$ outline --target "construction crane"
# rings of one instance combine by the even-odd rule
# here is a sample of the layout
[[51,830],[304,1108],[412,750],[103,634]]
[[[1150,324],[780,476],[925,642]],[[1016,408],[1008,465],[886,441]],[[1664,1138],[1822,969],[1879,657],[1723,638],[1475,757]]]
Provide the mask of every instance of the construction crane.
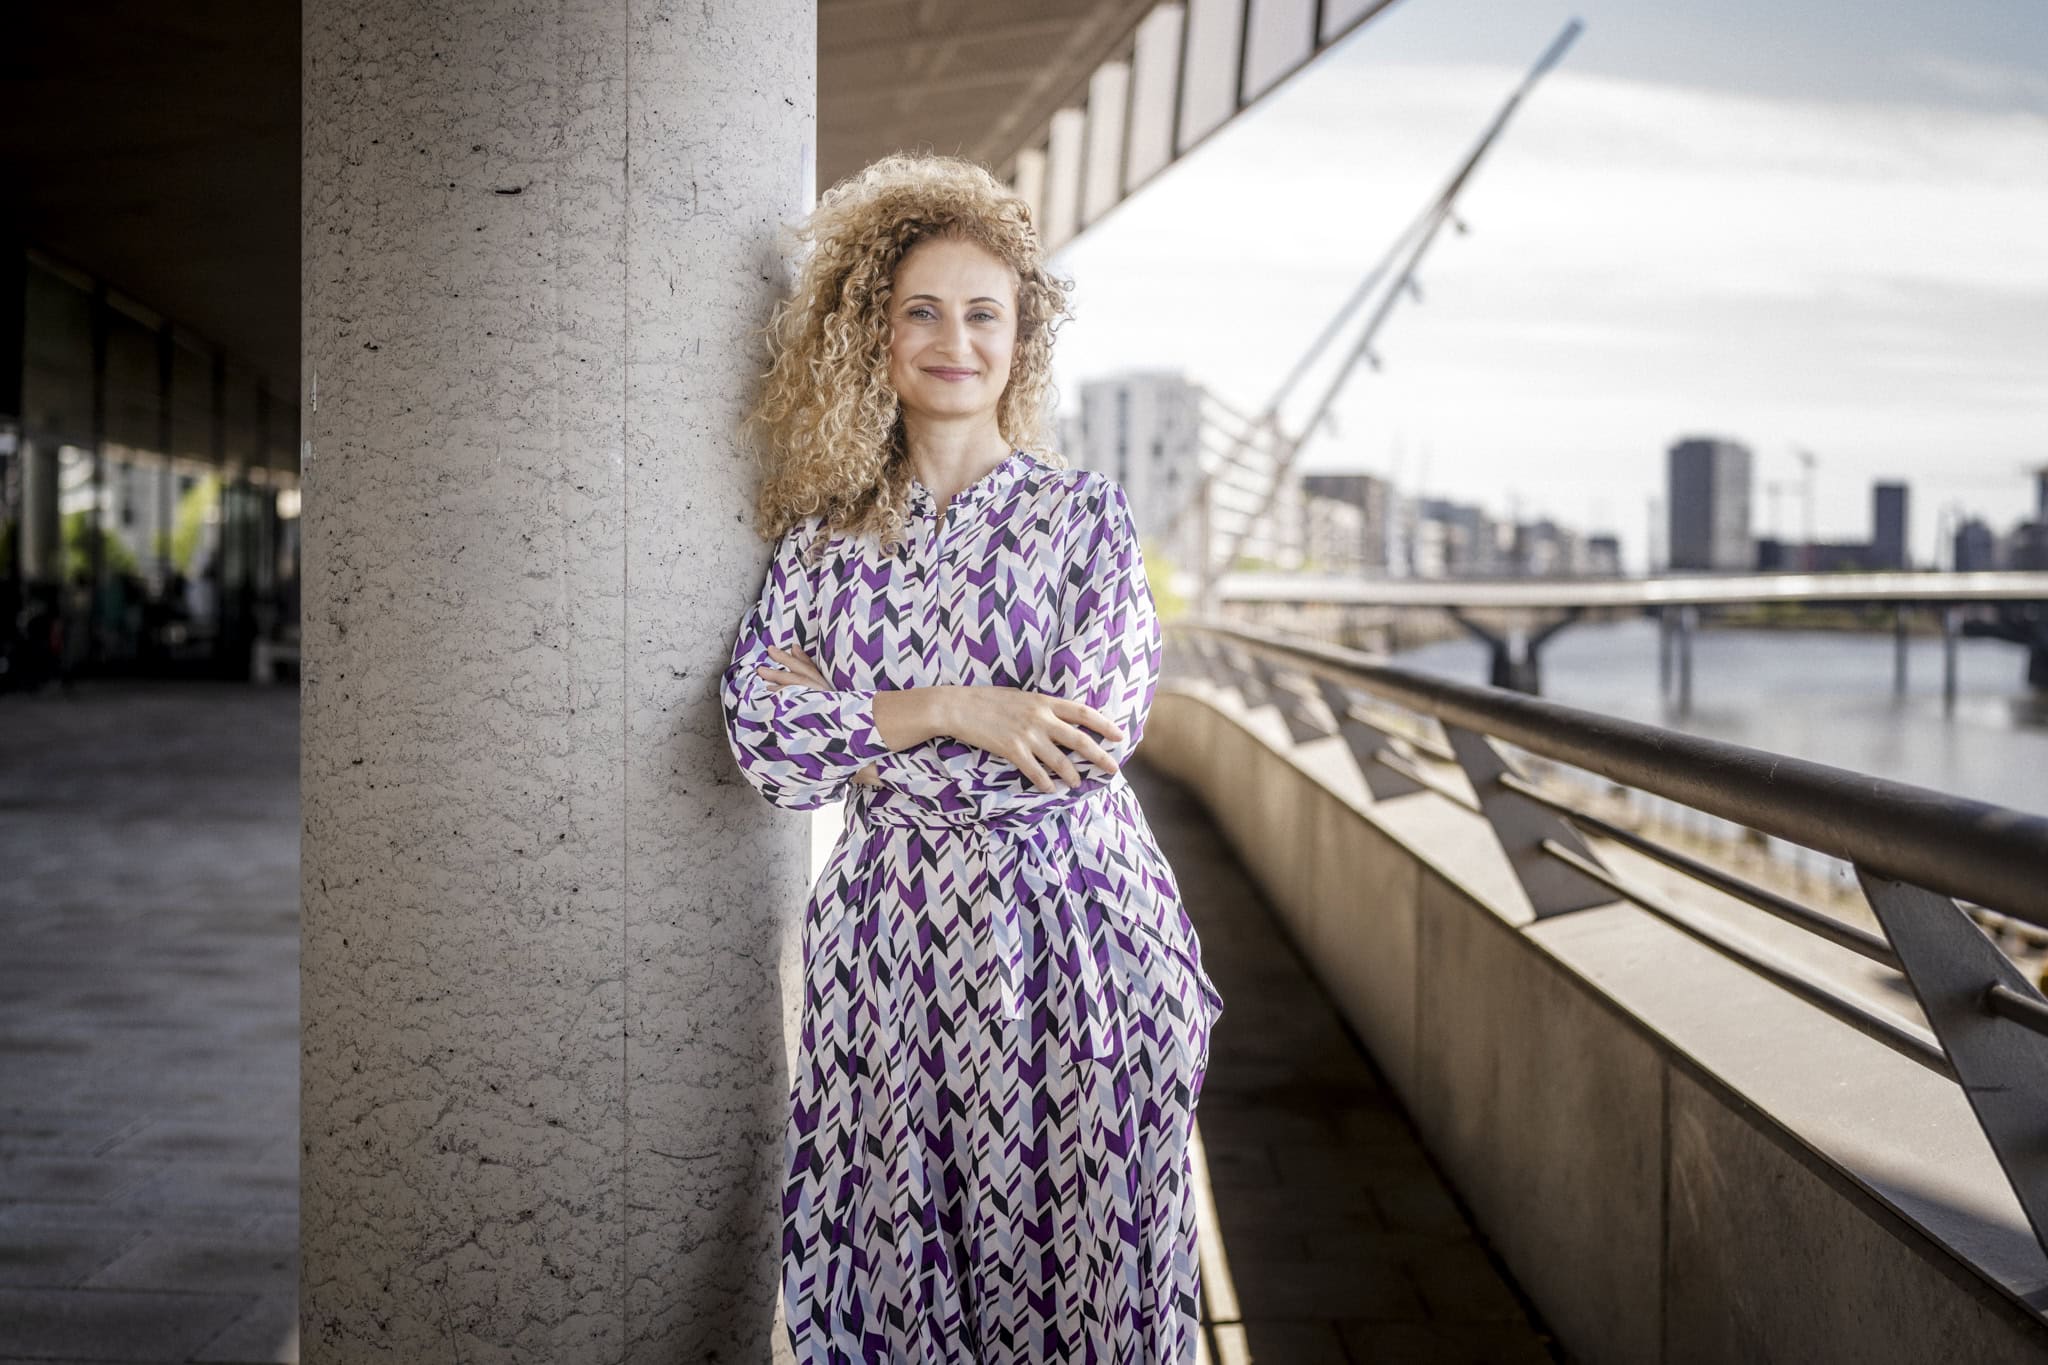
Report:
[[[1481,161],[1535,83],[1557,64],[1584,27],[1577,18],[1570,21],[1504,104],[1484,134],[1447,183],[1407,227],[1346,300],[1257,415],[1237,414],[1223,437],[1224,448],[1198,478],[1168,527],[1168,539],[1177,542],[1188,515],[1196,516],[1195,572],[1199,610],[1213,615],[1217,580],[1236,563],[1254,527],[1267,520],[1302,447],[1324,422],[1337,396],[1361,360],[1377,371],[1381,363],[1372,346],[1394,306],[1404,295],[1419,300],[1422,292],[1415,276],[1420,262],[1446,222],[1462,235],[1470,230],[1454,211],[1456,202]],[[1281,408],[1356,313],[1377,293],[1379,297],[1362,330],[1295,433],[1282,425]],[[1215,555],[1212,520],[1218,487],[1232,487],[1231,475],[1247,471],[1257,485],[1255,506],[1243,512],[1223,554]]]

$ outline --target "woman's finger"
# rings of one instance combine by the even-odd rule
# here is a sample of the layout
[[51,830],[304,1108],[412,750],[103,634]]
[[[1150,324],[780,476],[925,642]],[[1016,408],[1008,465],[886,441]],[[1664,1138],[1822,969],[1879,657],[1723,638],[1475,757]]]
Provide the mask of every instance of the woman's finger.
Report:
[[1012,760],[1041,793],[1050,794],[1058,789],[1027,747]]
[[1063,717],[1079,724],[1086,724],[1115,741],[1121,741],[1126,738],[1120,726],[1095,708],[1077,700],[1058,699],[1058,704],[1078,713],[1078,715]]
[[1056,772],[1059,779],[1071,789],[1080,786],[1081,776],[1071,759],[1059,745],[1048,738],[1039,752],[1046,766]]
[[1084,759],[1111,773],[1118,771],[1117,764],[1092,736],[1072,725],[1068,725],[1056,738],[1065,746],[1078,752]]

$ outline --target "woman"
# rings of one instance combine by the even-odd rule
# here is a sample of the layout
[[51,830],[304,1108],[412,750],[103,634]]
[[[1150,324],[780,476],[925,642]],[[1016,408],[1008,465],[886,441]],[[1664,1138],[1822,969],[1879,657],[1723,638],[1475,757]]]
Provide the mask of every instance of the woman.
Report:
[[1173,878],[1120,766],[1141,735],[1159,674],[1160,632],[1123,490],[1100,473],[1069,469],[1043,445],[1053,334],[1066,289],[1047,269],[1027,208],[978,165],[950,158],[893,156],[827,192],[805,232],[813,245],[772,328],[773,366],[750,422],[774,456],[759,502],[761,530],[778,541],[760,601],[743,623],[721,686],[727,733],[745,778],[775,805],[803,811],[847,796],[848,823],[809,899],[803,927],[804,1003],[786,1141],[782,1294],[794,1354],[800,1362],[1187,1362],[1195,1358],[1199,1293],[1188,1140],[1214,1022],[1222,1010]]

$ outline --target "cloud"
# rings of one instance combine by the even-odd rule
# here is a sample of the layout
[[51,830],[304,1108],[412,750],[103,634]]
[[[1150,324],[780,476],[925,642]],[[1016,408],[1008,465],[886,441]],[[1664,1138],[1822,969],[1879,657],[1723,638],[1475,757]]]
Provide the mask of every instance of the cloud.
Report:
[[[2048,404],[2048,152],[2048,120],[2006,108],[1812,98],[1664,85],[1564,68],[1540,85],[1481,167],[1460,207],[1473,233],[1444,236],[1422,269],[1426,303],[1397,307],[1379,344],[1387,371],[1357,380],[1344,398],[1346,440],[1312,446],[1311,467],[1351,461],[1386,469],[1394,441],[1432,446],[1431,480],[1504,509],[1499,490],[1541,468],[1550,482],[1606,488],[1612,503],[1638,506],[1661,490],[1661,449],[1683,430],[1706,427],[1752,441],[1768,478],[1794,442],[1835,453],[1836,496],[1822,508],[1824,533],[1860,534],[1869,498],[1845,473],[1870,467],[1922,480],[1927,528],[1945,478],[1992,516],[2018,516],[2027,493],[2017,476],[2007,499],[1984,498],[1985,479],[2037,454]],[[1239,405],[1260,403],[1360,276],[1463,157],[1521,73],[1508,67],[1440,64],[1374,67],[1330,61],[1221,134],[1062,254],[1079,285],[1076,322],[1061,333],[1061,384],[1132,366],[1180,366]],[[1995,87],[2001,69],[1950,63],[1952,81]]]

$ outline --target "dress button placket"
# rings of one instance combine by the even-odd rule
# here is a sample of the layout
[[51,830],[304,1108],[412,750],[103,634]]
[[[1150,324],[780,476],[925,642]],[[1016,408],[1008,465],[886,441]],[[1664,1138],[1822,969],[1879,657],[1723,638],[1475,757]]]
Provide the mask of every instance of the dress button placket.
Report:
[[931,606],[927,619],[934,636],[940,685],[950,685],[956,681],[952,674],[944,617],[944,588],[942,574],[944,555],[942,540],[944,528],[952,509],[948,508],[935,508],[928,553],[931,591]]

